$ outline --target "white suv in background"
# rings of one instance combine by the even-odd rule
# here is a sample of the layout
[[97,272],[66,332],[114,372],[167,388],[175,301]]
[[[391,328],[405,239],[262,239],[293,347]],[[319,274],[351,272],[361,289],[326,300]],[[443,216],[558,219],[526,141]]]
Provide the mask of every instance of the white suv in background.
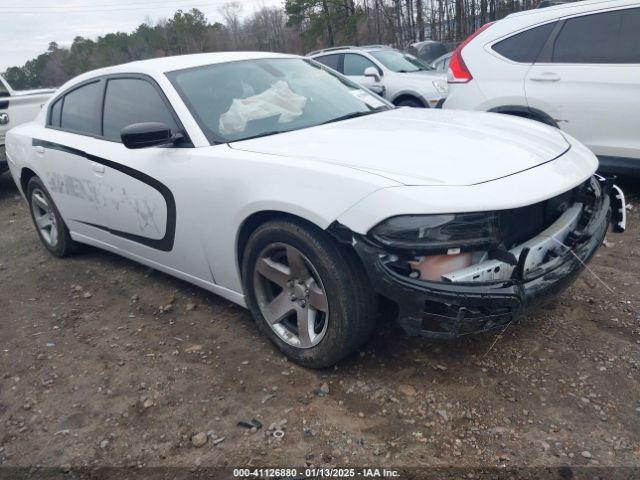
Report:
[[457,48],[452,58],[449,71],[450,92],[443,108],[478,110],[511,114],[534,119],[558,127],[580,140],[599,157],[602,169],[619,173],[640,173],[640,2],[629,0],[587,1],[579,2],[513,14],[500,21],[484,26]]
[[422,107],[435,108],[443,103],[448,91],[446,75],[437,71],[413,55],[389,47],[378,45],[359,47],[338,47],[312,52],[307,56],[341,73],[357,83],[374,92],[398,106]]

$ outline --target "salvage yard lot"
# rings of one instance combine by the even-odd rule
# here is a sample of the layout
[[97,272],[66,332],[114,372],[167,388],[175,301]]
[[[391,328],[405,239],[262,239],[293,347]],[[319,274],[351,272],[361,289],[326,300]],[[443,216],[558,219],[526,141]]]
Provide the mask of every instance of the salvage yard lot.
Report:
[[[50,257],[38,240],[26,208],[7,174],[0,182],[0,465],[23,465],[302,466],[306,464],[351,466],[502,465],[640,465],[640,187],[627,187],[632,208],[627,233],[610,236],[590,266],[607,287],[586,271],[558,301],[508,327],[503,336],[489,335],[447,343],[407,338],[402,331],[384,322],[361,353],[326,371],[308,371],[287,361],[256,330],[248,312],[202,290],[109,253],[87,248],[69,260]],[[263,426],[254,432],[237,424],[255,419]],[[282,428],[284,437],[275,439],[271,427]],[[196,448],[191,436],[202,434],[194,439],[207,442]]]

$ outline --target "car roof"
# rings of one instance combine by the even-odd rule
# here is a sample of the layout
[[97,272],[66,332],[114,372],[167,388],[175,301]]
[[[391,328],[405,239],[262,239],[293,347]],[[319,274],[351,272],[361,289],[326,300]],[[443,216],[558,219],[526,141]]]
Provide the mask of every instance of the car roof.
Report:
[[551,6],[545,8],[528,10],[514,13],[502,19],[495,22],[491,27],[484,30],[475,38],[473,39],[472,43],[485,44],[496,40],[533,26],[542,24],[547,22],[559,20],[571,16],[595,12],[603,10],[639,6],[638,0],[583,0],[574,2]]
[[136,61],[90,71],[80,75],[72,80],[74,84],[86,80],[99,76],[124,73],[131,73],[144,74],[156,76],[167,72],[215,64],[246,60],[277,58],[302,58],[296,55],[284,54],[265,52],[216,52],[214,53],[207,53],[162,57],[145,60]]
[[586,11],[597,10],[601,8],[613,8],[619,6],[627,6],[638,5],[638,0],[583,0],[549,6],[542,9],[538,9],[526,10],[508,15],[505,19],[514,18],[530,15],[539,15],[551,18],[557,16],[563,16]]
[[352,51],[364,52],[368,53],[386,50],[390,50],[399,51],[392,47],[387,46],[383,45],[367,45],[365,46],[349,46],[333,47],[325,49],[313,51],[308,53],[307,56],[311,57],[323,55],[339,54],[342,53]]

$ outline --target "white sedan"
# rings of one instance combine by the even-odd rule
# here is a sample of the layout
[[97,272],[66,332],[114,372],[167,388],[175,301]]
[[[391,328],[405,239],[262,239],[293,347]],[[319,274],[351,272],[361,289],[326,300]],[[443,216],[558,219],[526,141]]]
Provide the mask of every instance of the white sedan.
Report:
[[605,180],[594,176],[598,161],[589,150],[561,131],[532,121],[494,114],[395,108],[340,75],[311,60],[289,55],[261,53],[219,53],[157,59],[127,64],[83,74],[64,85],[35,120],[8,132],[7,151],[12,176],[27,201],[41,242],[55,256],[69,255],[80,242],[109,250],[192,283],[250,309],[259,327],[287,356],[307,367],[324,367],[339,361],[367,340],[375,325],[377,299],[384,296],[398,304],[400,324],[411,334],[449,338],[505,326],[525,308],[567,285],[600,245],[614,211],[616,228],[624,228],[622,193]]

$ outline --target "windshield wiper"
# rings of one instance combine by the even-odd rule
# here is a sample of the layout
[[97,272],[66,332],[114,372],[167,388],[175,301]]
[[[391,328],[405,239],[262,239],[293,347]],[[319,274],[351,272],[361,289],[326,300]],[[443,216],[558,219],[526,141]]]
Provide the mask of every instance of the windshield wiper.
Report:
[[[320,125],[331,123],[367,115],[389,109],[386,105],[381,107],[378,107],[368,111],[358,112],[353,112],[349,114],[338,117],[319,124]],[[231,143],[243,141],[258,138],[284,133],[296,130],[297,129],[289,129],[287,130],[276,130],[264,132],[255,135],[234,140],[228,142],[226,143]],[[310,126],[316,126],[315,124]]]
[[387,109],[387,107],[379,107],[368,111],[354,112],[323,122],[320,125],[332,123],[350,119],[368,115],[374,113]]

